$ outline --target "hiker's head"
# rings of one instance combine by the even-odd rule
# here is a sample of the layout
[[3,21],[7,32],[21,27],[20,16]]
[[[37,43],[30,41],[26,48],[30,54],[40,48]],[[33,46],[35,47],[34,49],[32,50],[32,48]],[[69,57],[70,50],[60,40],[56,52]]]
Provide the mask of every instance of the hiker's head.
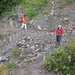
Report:
[[59,30],[63,28],[62,27],[61,25],[58,25],[58,28]]
[[26,15],[23,16],[26,17]]

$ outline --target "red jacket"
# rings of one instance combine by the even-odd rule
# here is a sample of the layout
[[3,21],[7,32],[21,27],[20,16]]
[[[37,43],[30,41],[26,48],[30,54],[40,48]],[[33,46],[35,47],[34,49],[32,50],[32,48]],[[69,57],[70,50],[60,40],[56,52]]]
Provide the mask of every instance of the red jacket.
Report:
[[61,34],[65,31],[64,30],[63,28],[59,30],[57,27],[55,30],[55,34],[58,35],[63,35]]

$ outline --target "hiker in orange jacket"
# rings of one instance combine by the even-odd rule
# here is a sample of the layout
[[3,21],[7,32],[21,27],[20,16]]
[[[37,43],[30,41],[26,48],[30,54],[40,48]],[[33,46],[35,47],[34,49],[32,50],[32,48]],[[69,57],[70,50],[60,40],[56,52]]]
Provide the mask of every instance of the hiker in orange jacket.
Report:
[[27,31],[27,24],[26,26],[27,20],[27,18],[25,14],[21,19],[22,20],[22,24],[21,28],[24,28],[24,26]]
[[54,33],[55,31],[56,37],[56,42],[59,47],[60,45],[61,37],[64,31],[64,27],[63,29],[61,25],[57,25],[59,26],[55,29]]

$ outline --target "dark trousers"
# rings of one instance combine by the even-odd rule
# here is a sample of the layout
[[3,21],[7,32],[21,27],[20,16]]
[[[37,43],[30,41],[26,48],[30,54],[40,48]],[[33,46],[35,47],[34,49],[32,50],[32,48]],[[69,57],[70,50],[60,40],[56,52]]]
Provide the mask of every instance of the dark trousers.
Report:
[[56,35],[56,43],[59,47],[60,46],[61,36],[63,35]]

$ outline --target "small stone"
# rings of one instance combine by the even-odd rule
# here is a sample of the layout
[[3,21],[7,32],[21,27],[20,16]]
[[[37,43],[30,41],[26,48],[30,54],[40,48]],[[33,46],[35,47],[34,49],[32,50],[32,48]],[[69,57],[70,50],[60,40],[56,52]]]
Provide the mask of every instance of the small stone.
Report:
[[35,50],[35,46],[32,46],[31,49],[34,50]]
[[68,17],[64,17],[64,21],[67,22],[69,22],[69,18]]
[[17,42],[17,46],[22,46],[21,40],[20,42]]
[[2,60],[2,56],[0,56],[0,62]]
[[26,38],[29,40],[32,38],[29,36]]
[[36,44],[36,46],[35,44],[36,48],[40,47]]
[[50,35],[53,36],[54,36],[54,32],[51,32]]
[[38,25],[38,30],[42,30],[43,29],[39,26]]
[[27,49],[29,47],[31,46],[28,44],[26,44]]

